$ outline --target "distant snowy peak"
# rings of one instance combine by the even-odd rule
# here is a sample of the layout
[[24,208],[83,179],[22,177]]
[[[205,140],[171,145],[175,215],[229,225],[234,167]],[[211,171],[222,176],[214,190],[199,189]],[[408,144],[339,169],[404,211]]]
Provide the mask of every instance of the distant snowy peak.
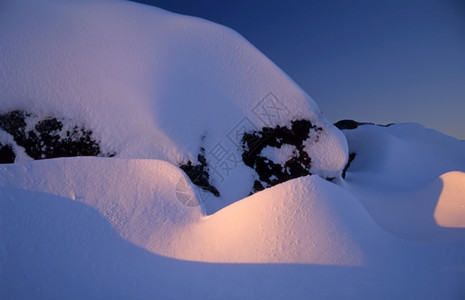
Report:
[[[344,136],[322,116],[315,102],[273,63],[237,33],[227,28],[202,19],[178,15],[152,7],[124,1],[4,1],[0,5],[0,42],[2,49],[0,60],[0,114],[21,110],[43,119],[79,120],[106,153],[111,152],[122,158],[151,158],[165,160],[177,165],[189,164],[197,166],[209,184],[215,187],[227,203],[232,202],[250,194],[257,179],[265,187],[269,185],[256,171],[257,166],[247,166],[243,159],[245,133],[258,134],[266,128],[273,130],[284,127],[293,132],[293,122],[304,119],[310,125],[304,147],[297,151],[299,157],[307,161],[297,163],[309,173],[328,178],[339,177],[347,159],[347,145]],[[205,157],[204,168],[198,159],[202,151]]]

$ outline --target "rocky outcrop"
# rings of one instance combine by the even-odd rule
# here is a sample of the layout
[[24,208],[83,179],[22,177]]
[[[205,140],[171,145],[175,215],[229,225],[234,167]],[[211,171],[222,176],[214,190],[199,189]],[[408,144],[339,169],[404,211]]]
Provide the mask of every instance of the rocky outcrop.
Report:
[[[14,110],[0,115],[0,129],[9,134],[13,139],[17,146],[24,148],[25,153],[30,157],[36,160],[49,158],[83,156],[114,156],[114,153],[102,153],[99,142],[94,138],[92,130],[88,130],[84,126],[74,125],[70,125],[71,121],[49,116],[42,119],[32,113],[21,110]],[[1,147],[0,152],[0,163],[9,163],[14,162],[15,154],[12,145],[6,145]]]
[[15,158],[16,156],[14,151],[11,145],[10,144],[4,145],[0,144],[0,164],[13,163],[14,163]]
[[200,152],[197,158],[198,162],[197,165],[191,161],[180,165],[180,167],[188,176],[191,179],[192,183],[196,185],[206,191],[210,192],[217,197],[221,196],[219,192],[210,182],[210,177],[208,165],[205,156],[205,149],[201,147]]
[[394,124],[395,123],[390,123],[385,125],[377,124],[369,122],[359,122],[354,120],[346,119],[345,120],[341,120],[333,124],[339,129],[342,130],[350,130],[355,129],[360,126],[363,125],[373,125],[385,127],[388,127]]
[[[259,178],[254,183],[252,194],[265,188],[296,178],[310,174],[312,159],[309,154],[305,149],[305,141],[311,137],[317,142],[319,137],[318,133],[322,131],[322,128],[316,126],[307,120],[296,120],[292,122],[291,128],[279,126],[273,128],[269,127],[265,127],[258,131],[246,132],[242,139],[242,161],[249,167],[255,170]],[[284,159],[278,160],[268,156],[264,153],[264,149],[274,148],[278,151],[286,145],[291,146],[284,155]]]

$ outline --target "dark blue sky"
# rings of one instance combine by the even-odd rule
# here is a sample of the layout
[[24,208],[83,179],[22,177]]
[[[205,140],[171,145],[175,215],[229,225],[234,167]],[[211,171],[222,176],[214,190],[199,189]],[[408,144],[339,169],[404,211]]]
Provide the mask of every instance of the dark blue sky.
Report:
[[456,137],[465,139],[465,0],[358,0],[298,1],[294,0],[280,1],[239,1],[136,0],[178,13],[200,17],[225,25],[236,30],[282,69],[316,101],[327,118],[331,121],[348,118],[379,123],[403,122],[407,121],[418,122]]

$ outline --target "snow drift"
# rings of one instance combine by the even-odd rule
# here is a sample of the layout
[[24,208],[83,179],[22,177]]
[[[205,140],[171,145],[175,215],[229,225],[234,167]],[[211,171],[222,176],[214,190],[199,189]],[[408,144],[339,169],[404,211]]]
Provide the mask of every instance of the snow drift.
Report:
[[[183,173],[176,167],[165,162],[153,160],[132,160],[85,158],[75,158],[0,166],[0,183],[6,190],[4,197],[15,199],[15,190],[33,191],[45,195],[53,195],[83,203],[99,212],[120,236],[134,244],[160,255],[179,259],[210,262],[294,262],[339,265],[361,265],[364,258],[353,232],[362,234],[371,227],[372,221],[355,199],[351,198],[340,189],[315,176],[307,177],[271,188],[225,208],[211,216],[204,217],[200,206],[187,207],[177,200],[178,182],[185,180]],[[195,198],[194,190],[190,188],[184,192]],[[38,215],[29,217],[31,221],[46,217]]]
[[329,178],[339,177],[347,159],[347,146],[344,137],[323,117],[314,101],[270,61],[236,32],[204,20],[175,14],[155,8],[122,1],[2,1],[0,10],[2,54],[0,60],[0,85],[1,113],[19,109],[44,117],[51,116],[82,124],[93,133],[104,153],[115,153],[119,158],[160,159],[178,165],[191,161],[195,164],[202,148],[207,161],[210,183],[217,188],[222,197],[210,210],[214,211],[249,194],[258,175],[242,162],[242,137],[245,132],[259,130],[264,127],[291,126],[291,121],[305,119],[321,131],[310,133],[305,148],[312,162],[309,172]]
[[[289,181],[258,193],[233,204],[210,216],[205,216],[200,206],[185,206],[176,196],[179,181],[186,180],[186,176],[175,166],[158,160],[132,160],[100,158],[64,158],[0,166],[0,197],[2,254],[1,258],[0,291],[2,297],[45,298],[69,297],[74,298],[131,297],[142,298],[165,297],[211,297],[215,295],[229,297],[322,297],[328,296],[358,298],[360,294],[388,299],[394,297],[458,298],[463,294],[464,232],[452,230],[452,242],[417,244],[397,238],[382,230],[349,192],[316,176],[309,176]],[[189,186],[184,194],[196,199],[195,190]],[[397,224],[396,214],[391,214],[391,224]]]
[[[0,155],[16,163],[0,165],[0,298],[74,298],[78,299],[127,298],[147,299],[160,298],[387,298],[461,299],[465,294],[465,216],[464,205],[465,143],[411,123],[382,127],[367,125],[340,132],[322,116],[316,104],[278,68],[238,34],[218,24],[124,1],[95,0],[67,1],[4,0],[0,4]],[[116,157],[80,157],[31,160],[78,154]],[[346,170],[346,180],[340,179],[350,152],[353,159]],[[89,152],[73,151],[88,147]]]
[[465,219],[464,192],[465,156],[465,141],[456,139],[414,123],[406,123],[387,126],[363,125],[353,130],[344,130],[351,152],[356,154],[350,165],[344,186],[359,199],[376,222],[391,233],[406,239],[423,242],[461,242],[465,240],[463,223]]

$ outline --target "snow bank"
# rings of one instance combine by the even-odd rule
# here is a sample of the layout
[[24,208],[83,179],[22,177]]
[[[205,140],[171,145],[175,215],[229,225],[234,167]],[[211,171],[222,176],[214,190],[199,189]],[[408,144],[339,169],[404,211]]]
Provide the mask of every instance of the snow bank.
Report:
[[[117,298],[346,298],[395,298],[463,299],[465,282],[463,193],[465,166],[464,143],[411,123],[382,128],[368,125],[344,132],[356,157],[339,187],[319,177],[338,178],[347,160],[347,139],[321,115],[316,104],[279,69],[237,33],[210,22],[128,2],[100,0],[64,1],[9,0],[0,2],[0,114],[14,110],[30,111],[37,118],[55,117],[90,129],[105,153],[117,152],[117,158],[65,158],[30,162],[21,147],[14,146],[20,164],[0,165],[0,298],[67,298],[86,299]],[[271,131],[288,133],[287,139],[300,141],[293,147],[272,135],[254,156],[284,164],[306,151],[313,175],[290,180],[248,197],[258,175],[241,161],[245,132],[261,135]],[[198,154],[204,154],[212,183],[222,195],[219,199],[193,186],[178,165],[191,160],[194,165],[204,159]],[[12,135],[0,130],[0,143],[15,143]],[[255,141],[246,141],[249,151]]]
[[188,207],[179,201],[177,193],[181,192],[188,197],[196,199],[194,191],[190,185],[183,186],[181,191],[176,184],[187,179],[180,169],[166,162],[154,160],[134,160],[83,158],[76,159],[58,159],[1,166],[0,185],[5,187],[35,192],[48,195],[52,195],[83,203],[99,212],[108,222],[120,236],[142,247],[155,242],[160,248],[166,248],[172,237],[178,235],[178,231],[194,220],[200,219],[203,214],[201,205]]
[[316,176],[310,176],[286,182],[244,199],[205,218],[200,206],[187,206],[177,198],[179,192],[197,200],[191,187],[178,184],[187,178],[177,167],[162,161],[97,158],[68,158],[21,163],[0,166],[0,240],[2,244],[0,260],[0,298],[158,298],[253,297],[278,299],[289,297],[338,297],[358,299],[361,294],[377,298],[409,297],[456,298],[463,292],[463,244],[425,245],[410,243],[389,235],[376,225],[355,198],[343,189]]
[[[6,191],[6,197],[13,201],[17,191],[26,191],[55,196],[82,203],[96,210],[122,238],[151,252],[168,257],[185,260],[211,262],[239,262],[243,263],[276,262],[306,263],[336,265],[364,265],[364,252],[360,247],[360,239],[376,226],[357,201],[340,188],[316,176],[310,176],[286,182],[242,200],[210,216],[204,217],[200,205],[187,206],[179,196],[180,192],[193,199],[198,199],[191,185],[180,186],[179,182],[185,182],[185,177],[179,169],[165,162],[152,160],[134,160],[82,158],[43,161],[0,166],[0,184]],[[378,238],[383,235],[381,231],[371,237]],[[37,215],[32,219],[39,219],[45,216]]]
[[386,127],[371,125],[363,125],[353,130],[342,130],[348,141],[350,152],[354,152],[357,156],[351,164],[349,173],[358,174],[357,179],[362,177],[368,181],[381,183],[387,185],[410,187],[414,187],[430,181],[449,171],[465,171],[465,141],[453,138],[436,131],[415,123],[401,123]]
[[434,218],[438,225],[442,227],[465,228],[465,172],[459,172],[451,172],[444,174],[440,177],[443,182],[443,188],[434,212]]
[[310,171],[325,177],[338,177],[347,160],[347,146],[343,135],[323,117],[314,101],[277,67],[236,32],[222,26],[196,18],[178,15],[155,8],[124,1],[43,1],[23,0],[19,1],[2,1],[0,9],[2,54],[0,58],[0,100],[2,112],[19,108],[45,117],[50,115],[85,124],[101,142],[102,152],[116,152],[119,158],[148,158],[165,160],[177,165],[191,160],[195,163],[201,147],[205,148],[212,183],[223,195],[209,211],[215,211],[249,194],[254,181],[239,178],[256,176],[254,171],[242,163],[240,144],[244,131],[259,129],[265,126],[289,126],[292,120],[307,119],[323,129],[318,137],[318,146],[306,149],[316,166]]
[[455,139],[415,123],[406,123],[385,127],[370,125],[363,125],[353,130],[343,130],[348,140],[350,152],[357,153],[348,170],[344,186],[359,200],[378,224],[388,231],[400,237],[411,240],[429,243],[463,243],[465,239],[465,232],[462,228],[465,217],[465,210],[463,206],[464,192],[463,174],[465,170],[465,141]]
[[329,265],[364,265],[364,255],[357,238],[366,233],[366,229],[374,227],[372,221],[356,200],[339,188],[316,176],[309,176],[283,183],[235,203],[208,217],[193,226],[187,234],[186,239],[191,239],[182,258],[186,259],[212,262],[269,263],[277,262],[322,264]]

